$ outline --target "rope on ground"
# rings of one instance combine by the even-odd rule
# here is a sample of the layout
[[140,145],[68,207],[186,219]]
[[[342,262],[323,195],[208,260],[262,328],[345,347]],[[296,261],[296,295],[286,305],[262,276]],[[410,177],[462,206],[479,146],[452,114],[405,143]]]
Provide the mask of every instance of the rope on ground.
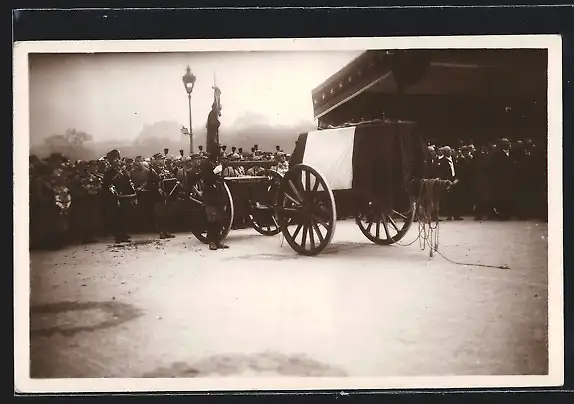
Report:
[[456,261],[449,258],[439,251],[439,219],[438,219],[440,199],[440,192],[449,188],[455,183],[447,180],[433,179],[424,179],[420,181],[420,187],[418,195],[416,199],[416,209],[415,216],[417,217],[419,230],[415,239],[408,244],[396,243],[401,246],[409,246],[413,244],[418,240],[420,248],[423,252],[429,245],[429,254],[432,259],[435,252],[447,261],[456,265],[484,267],[500,269],[509,269],[508,265],[491,265],[476,263],[468,263]]

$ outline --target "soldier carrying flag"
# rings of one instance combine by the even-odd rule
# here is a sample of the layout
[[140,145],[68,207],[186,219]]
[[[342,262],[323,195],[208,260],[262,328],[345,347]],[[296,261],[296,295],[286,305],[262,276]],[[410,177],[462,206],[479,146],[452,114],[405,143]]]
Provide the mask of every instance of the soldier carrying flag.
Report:
[[214,82],[214,99],[211,110],[208,116],[206,127],[207,131],[206,145],[208,158],[201,163],[200,170],[200,174],[204,184],[203,199],[205,211],[207,218],[207,235],[210,250],[224,249],[229,247],[221,241],[221,234],[223,213],[221,197],[221,188],[217,185],[222,179],[221,175],[222,167],[219,161],[220,152],[219,137],[219,129],[220,123],[219,118],[221,115],[220,90]]

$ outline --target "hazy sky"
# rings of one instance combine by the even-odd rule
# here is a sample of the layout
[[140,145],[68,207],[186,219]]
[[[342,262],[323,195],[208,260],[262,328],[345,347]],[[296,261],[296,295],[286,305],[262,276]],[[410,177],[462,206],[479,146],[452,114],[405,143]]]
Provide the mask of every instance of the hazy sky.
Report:
[[91,133],[96,141],[123,139],[130,140],[135,138],[144,125],[166,120],[173,120],[188,127],[188,104],[182,78],[188,64],[197,78],[192,98],[193,127],[196,132],[204,126],[213,98],[213,73],[222,92],[221,100],[223,108],[222,127],[234,127],[238,118],[250,114],[258,114],[270,124],[288,124],[313,121],[313,108],[311,98],[311,90],[353,59],[361,52],[221,52],[215,53],[194,53],[120,54],[30,55],[30,120],[31,142],[38,143],[48,136],[65,132],[68,127]]

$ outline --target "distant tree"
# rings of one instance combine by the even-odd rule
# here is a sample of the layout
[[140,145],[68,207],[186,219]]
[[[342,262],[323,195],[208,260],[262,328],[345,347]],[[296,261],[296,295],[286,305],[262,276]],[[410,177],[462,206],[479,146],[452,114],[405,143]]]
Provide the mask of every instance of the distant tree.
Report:
[[92,136],[85,132],[79,131],[75,129],[68,129],[65,134],[58,134],[50,136],[45,139],[45,145],[51,153],[60,153],[71,159],[79,159],[86,158],[91,153],[86,147],[86,143],[92,141]]

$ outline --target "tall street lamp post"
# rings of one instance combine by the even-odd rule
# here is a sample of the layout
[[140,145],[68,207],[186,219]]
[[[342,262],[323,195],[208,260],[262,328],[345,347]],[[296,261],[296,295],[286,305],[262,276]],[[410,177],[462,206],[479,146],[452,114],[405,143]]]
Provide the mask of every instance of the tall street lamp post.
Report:
[[192,92],[196,81],[196,77],[191,71],[191,67],[187,66],[186,72],[182,79],[188,96],[189,116],[189,140],[190,154],[193,153],[193,135],[192,125],[191,102],[191,98]]

